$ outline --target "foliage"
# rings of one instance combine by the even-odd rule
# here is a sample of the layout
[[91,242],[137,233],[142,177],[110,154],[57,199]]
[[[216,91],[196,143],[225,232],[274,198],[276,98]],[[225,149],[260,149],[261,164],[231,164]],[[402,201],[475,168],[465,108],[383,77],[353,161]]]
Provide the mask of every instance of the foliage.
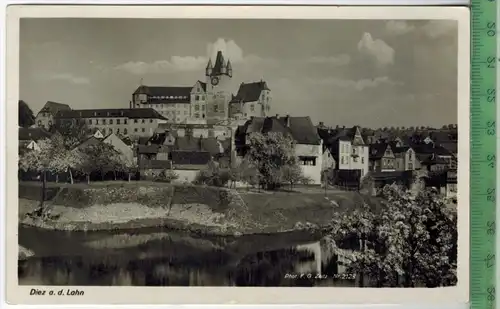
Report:
[[19,159],[19,169],[26,171],[35,171],[40,173],[49,171],[53,167],[53,163],[54,159],[57,154],[57,149],[53,145],[50,139],[44,139],[37,142],[39,147],[39,151],[26,151],[22,153]]
[[261,177],[259,172],[255,164],[254,164],[247,159],[244,159],[239,165],[237,168],[238,170],[239,179],[244,182],[252,186],[260,185],[259,184],[259,182]]
[[19,100],[18,105],[18,122],[19,126],[26,128],[31,126],[36,123],[35,122],[35,117],[33,112],[29,106],[25,101],[21,100]]
[[299,183],[304,184],[308,184],[312,181],[311,180],[310,178],[305,176],[301,168],[298,164],[287,164],[289,165],[282,166],[280,170],[281,181],[290,185],[290,189],[294,189],[293,188],[294,185]]
[[207,168],[200,171],[193,182],[195,184],[202,184],[206,185],[211,186],[223,187],[227,185],[230,179],[230,173],[228,170],[222,169],[213,161],[211,165],[210,163]]
[[178,179],[179,177],[179,175],[174,171],[170,169],[165,169],[167,170],[164,170],[154,179],[155,181],[164,182],[170,183],[171,182]]
[[[279,186],[282,181],[282,175],[283,169],[287,170],[287,176],[295,176],[297,171],[298,161],[295,155],[295,145],[294,141],[290,136],[277,132],[270,132],[266,134],[252,133],[249,137],[249,150],[247,154],[248,159],[257,169],[261,183],[268,189],[273,189]],[[294,181],[296,177],[288,177],[288,181],[293,178]]]
[[76,148],[72,150],[76,156],[83,158],[77,163],[79,163],[76,167],[76,169],[88,176],[93,172],[98,171],[102,173],[107,171],[114,170],[116,166],[116,157],[118,153],[113,146],[106,143],[101,143],[89,145],[85,146],[87,147]]
[[50,129],[51,133],[58,133],[62,135],[66,148],[72,148],[76,146],[81,142],[87,137],[89,131],[90,131],[84,119],[74,119],[71,121],[56,121]]
[[386,286],[394,287],[401,285],[408,287],[423,286],[430,287],[447,286],[456,284],[457,224],[456,212],[447,206],[444,199],[435,190],[429,189],[414,193],[406,191],[395,185],[387,185],[382,190],[382,209],[376,210],[366,204],[360,209],[348,214],[344,214],[332,220],[330,235],[334,245],[341,240],[352,237],[357,240],[358,250],[353,251],[348,257],[350,264],[347,271],[365,275],[372,283],[379,287]]

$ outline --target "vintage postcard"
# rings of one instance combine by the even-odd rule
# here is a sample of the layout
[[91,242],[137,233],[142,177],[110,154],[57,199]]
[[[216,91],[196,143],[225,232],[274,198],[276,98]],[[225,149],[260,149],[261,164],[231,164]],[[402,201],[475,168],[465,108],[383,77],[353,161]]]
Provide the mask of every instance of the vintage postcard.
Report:
[[18,114],[18,120],[7,118],[8,149],[7,166],[7,301],[18,304],[133,304],[266,303],[270,304],[373,303],[464,303],[468,301],[469,122],[469,9],[457,7],[412,7],[116,6],[9,6],[7,19],[7,115]]

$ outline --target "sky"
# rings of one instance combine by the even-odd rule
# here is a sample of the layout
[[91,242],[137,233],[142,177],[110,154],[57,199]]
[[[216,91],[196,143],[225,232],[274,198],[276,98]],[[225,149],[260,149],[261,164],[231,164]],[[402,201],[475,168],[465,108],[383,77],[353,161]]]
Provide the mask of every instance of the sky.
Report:
[[22,19],[20,27],[20,98],[28,103],[36,114],[48,100],[69,104],[73,109],[96,108],[127,108],[133,92],[142,83],[149,86],[192,86],[198,80],[205,80],[205,67],[210,56],[214,60],[217,51],[221,50],[233,66],[232,88],[235,95],[241,82],[266,81],[273,97],[271,115],[310,116],[314,123],[323,122],[328,125],[360,125],[364,127],[404,126],[438,126],[457,122],[457,57],[458,25],[456,21],[400,20],[255,20],[75,19]]

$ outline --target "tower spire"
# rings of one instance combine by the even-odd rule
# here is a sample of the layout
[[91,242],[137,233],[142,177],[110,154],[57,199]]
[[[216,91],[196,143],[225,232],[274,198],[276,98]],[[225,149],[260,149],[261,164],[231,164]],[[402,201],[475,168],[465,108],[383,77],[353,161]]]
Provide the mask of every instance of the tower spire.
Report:
[[212,75],[213,69],[212,62],[210,58],[209,58],[206,68],[206,76],[208,76]]

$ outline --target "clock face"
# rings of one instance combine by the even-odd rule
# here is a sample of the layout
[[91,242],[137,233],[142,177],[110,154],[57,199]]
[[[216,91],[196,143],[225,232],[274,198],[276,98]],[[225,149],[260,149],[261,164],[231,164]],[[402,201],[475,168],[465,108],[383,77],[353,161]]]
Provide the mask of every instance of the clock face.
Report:
[[211,80],[212,85],[217,85],[219,83],[219,79],[217,77],[213,77]]

